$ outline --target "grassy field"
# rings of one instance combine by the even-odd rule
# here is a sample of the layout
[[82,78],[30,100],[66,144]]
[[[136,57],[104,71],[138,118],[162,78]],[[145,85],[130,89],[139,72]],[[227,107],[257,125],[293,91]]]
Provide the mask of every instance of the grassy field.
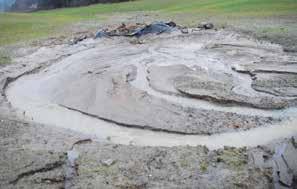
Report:
[[2,65],[11,63],[11,58],[7,55],[0,51],[0,67]]
[[186,14],[198,16],[200,15],[209,16],[225,16],[238,18],[239,17],[261,17],[297,15],[297,0],[137,0],[135,1],[116,4],[99,4],[86,7],[60,9],[30,13],[6,13],[0,14],[0,46],[47,36],[51,35],[57,32],[66,25],[86,20],[98,19],[101,15],[105,15],[117,13],[129,13],[137,11],[154,11],[161,14],[170,15]]

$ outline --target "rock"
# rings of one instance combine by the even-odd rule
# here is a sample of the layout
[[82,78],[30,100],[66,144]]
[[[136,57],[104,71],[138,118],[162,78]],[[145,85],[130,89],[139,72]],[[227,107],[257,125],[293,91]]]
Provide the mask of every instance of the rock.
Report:
[[181,28],[180,31],[184,34],[188,34],[189,32],[188,28]]
[[87,39],[87,35],[83,35],[76,37],[71,40],[70,41],[71,46],[72,45],[77,44],[77,43],[82,41],[86,39]]
[[101,161],[102,165],[106,166],[110,166],[116,162],[116,161],[112,159],[109,159]]
[[198,24],[198,28],[203,29],[213,29],[214,28],[214,24],[209,22],[200,22],[202,23]]

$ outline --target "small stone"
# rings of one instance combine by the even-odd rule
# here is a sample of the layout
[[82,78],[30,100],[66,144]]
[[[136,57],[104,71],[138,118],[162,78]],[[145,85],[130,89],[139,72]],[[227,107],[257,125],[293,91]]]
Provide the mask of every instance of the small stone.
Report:
[[202,23],[198,24],[198,28],[203,29],[213,29],[214,28],[214,24],[209,22],[200,22]]
[[45,183],[50,184],[51,184],[51,181],[49,180],[45,180]]
[[183,34],[188,34],[189,32],[188,28],[182,28],[181,31]]
[[110,166],[116,162],[115,160],[111,159],[106,159],[108,160],[104,160],[100,162],[105,166]]

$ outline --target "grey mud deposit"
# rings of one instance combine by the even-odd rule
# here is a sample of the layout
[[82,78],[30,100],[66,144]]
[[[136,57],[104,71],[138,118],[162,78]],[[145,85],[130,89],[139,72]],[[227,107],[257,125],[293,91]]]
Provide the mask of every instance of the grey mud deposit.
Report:
[[[72,128],[87,134],[93,133],[99,139],[106,138],[116,143],[155,146],[193,145],[202,144],[212,148],[217,148],[226,145],[246,146],[264,144],[271,140],[286,136],[296,130],[294,123],[296,99],[293,94],[297,91],[295,84],[295,78],[287,74],[285,66],[289,66],[292,71],[297,64],[295,58],[283,52],[281,47],[268,43],[249,40],[237,34],[223,31],[201,31],[187,35],[176,33],[168,35],[147,37],[144,44],[135,45],[125,38],[93,40],[89,39],[75,46],[85,49],[72,54],[73,49],[80,49],[74,46],[63,49],[70,55],[50,66],[45,67],[37,73],[24,76],[9,85],[6,90],[6,95],[9,102],[20,111],[24,119],[28,119],[40,123]],[[281,62],[268,72],[259,71],[264,63],[269,61]],[[281,73],[287,79],[284,86],[284,78],[270,77],[273,72]],[[267,132],[271,133],[267,139],[263,139],[256,133]],[[36,57],[43,56],[42,52],[38,52],[28,60],[37,61]],[[47,49],[45,53],[50,54],[55,50]],[[267,90],[277,91],[278,96]],[[286,95],[282,95],[285,90],[290,92]],[[153,137],[155,142],[150,142]],[[235,68],[240,66],[241,70]],[[241,72],[253,73],[247,74]]]
[[[143,37],[140,42],[132,38],[118,37],[111,39],[86,39],[76,44],[67,44],[43,47],[31,54],[15,60],[16,64],[2,68],[0,73],[2,96],[1,101],[3,110],[12,111],[16,114],[16,119],[29,123],[27,127],[33,130],[31,124],[37,124],[36,129],[25,136],[34,137],[39,130],[53,129],[50,141],[54,140],[65,132],[69,132],[65,147],[59,147],[49,154],[57,159],[52,163],[41,165],[30,172],[20,172],[18,177],[12,179],[9,172],[0,178],[4,181],[10,180],[7,186],[28,183],[38,186],[45,184],[73,188],[83,187],[87,182],[89,188],[93,188],[98,184],[107,188],[191,188],[196,186],[229,188],[234,187],[267,188],[280,186],[291,188],[296,184],[296,162],[293,157],[297,154],[295,138],[297,131],[297,90],[296,81],[297,59],[296,55],[284,52],[281,46],[249,38],[233,32],[221,30],[217,31],[211,30],[194,32],[185,35],[178,32],[168,34]],[[39,172],[55,174],[51,171],[62,173],[59,177],[46,180],[40,178]],[[77,145],[70,148],[70,144],[83,137],[88,139],[91,143]],[[9,133],[6,140],[13,140]],[[35,144],[29,141],[29,147]],[[173,176],[168,178],[168,172]]]

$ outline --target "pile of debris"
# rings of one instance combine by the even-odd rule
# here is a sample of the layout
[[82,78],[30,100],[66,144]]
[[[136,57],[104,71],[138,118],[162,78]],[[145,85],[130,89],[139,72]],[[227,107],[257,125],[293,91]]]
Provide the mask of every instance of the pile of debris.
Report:
[[[179,30],[183,33],[189,33],[187,28],[179,26],[174,22],[170,21],[172,22],[155,22],[149,25],[137,23],[136,25],[127,25],[123,23],[122,24],[122,25],[114,29],[105,29],[101,30],[96,33],[95,38],[108,37],[119,36],[140,37],[144,35],[151,34],[155,34],[168,33]],[[197,28],[201,30],[211,29],[215,28],[213,24],[208,22],[203,22],[199,24],[198,24]]]
[[[168,22],[164,22],[160,21],[162,22],[156,22],[146,25],[148,24],[139,23],[128,25],[124,24],[123,22],[120,26],[113,29],[106,28],[99,31],[95,34],[95,38],[110,37],[118,36],[135,37],[139,38],[140,37],[149,34],[153,34],[170,33],[174,31],[179,31],[184,34],[187,34],[191,32],[199,30],[197,31],[203,30],[214,29],[214,25],[212,23],[208,22],[203,22],[199,23],[197,27],[190,30],[189,28],[180,26],[176,24],[176,23],[172,21]],[[81,33],[77,33],[80,34],[72,38],[69,42],[70,45],[74,45],[90,37],[94,37],[94,34],[86,33],[87,32],[83,32]]]
[[95,38],[107,37],[118,36],[130,36],[140,37],[147,34],[154,34],[169,33],[175,30],[177,30],[177,26],[176,23],[172,22],[156,22],[148,25],[142,24],[137,23],[136,25],[127,25],[123,23],[122,25],[116,28],[111,30],[107,29],[104,29],[98,32],[95,36]]

